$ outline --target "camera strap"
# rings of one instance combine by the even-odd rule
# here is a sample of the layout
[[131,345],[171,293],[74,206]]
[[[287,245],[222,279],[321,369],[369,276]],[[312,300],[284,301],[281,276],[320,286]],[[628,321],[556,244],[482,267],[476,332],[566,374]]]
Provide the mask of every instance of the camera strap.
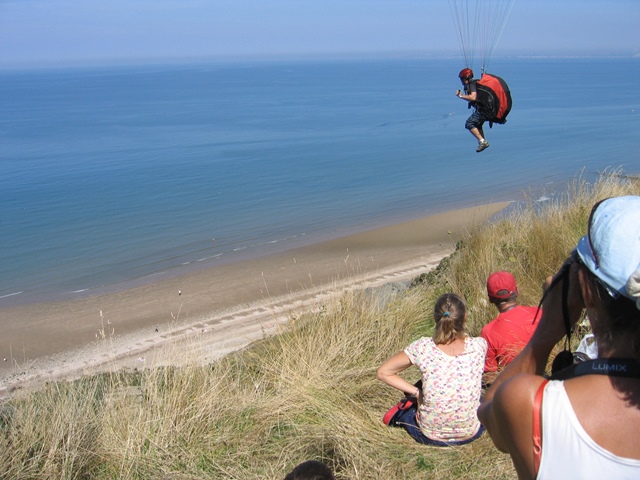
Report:
[[560,281],[562,281],[562,313],[563,321],[566,333],[564,350],[558,353],[554,359],[551,368],[552,374],[562,371],[572,365],[575,360],[570,348],[571,338],[573,331],[570,325],[568,303],[570,264],[565,264],[547,288],[541,299],[538,307],[538,311],[540,310],[547,294]]
[[600,359],[589,360],[577,363],[553,374],[549,378],[552,380],[565,380],[585,375],[605,375],[617,377],[632,378],[640,378],[640,363],[635,360],[623,358],[602,358]]

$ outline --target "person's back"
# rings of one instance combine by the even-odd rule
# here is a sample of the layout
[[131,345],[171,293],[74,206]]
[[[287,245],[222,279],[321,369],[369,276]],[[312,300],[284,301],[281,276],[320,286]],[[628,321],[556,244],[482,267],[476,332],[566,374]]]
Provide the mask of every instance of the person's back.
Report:
[[[640,430],[640,410],[629,410],[628,399],[613,388],[609,376],[590,376],[561,381],[551,381],[544,389],[541,412],[541,422],[543,437],[539,468],[537,479],[574,478],[585,479],[620,478],[638,478],[640,474],[640,449],[634,440]],[[639,382],[635,379],[617,379],[619,386],[631,396],[635,397],[636,407],[640,396]],[[610,434],[616,432],[615,437]]]
[[[640,478],[640,442],[635,441],[640,427],[640,196],[628,196],[608,199],[595,204],[588,222],[587,234],[579,241],[575,250],[549,284],[543,300],[544,311],[538,327],[522,352],[500,375],[485,394],[477,414],[498,449],[509,453],[520,479],[573,477],[583,479],[620,478]],[[598,358],[578,363],[553,373],[551,381],[544,377],[550,354],[581,317],[584,310],[587,314],[598,346]]]
[[515,278],[510,272],[500,271],[491,274],[487,280],[487,292],[490,302],[495,305],[500,313],[496,318],[483,327],[480,335],[487,341],[488,347],[484,369],[485,373],[492,374],[499,372],[515,358],[529,341],[539,322],[540,314],[537,307],[517,305],[518,290]]
[[447,353],[429,337],[425,337],[408,346],[405,351],[412,363],[419,367],[422,373],[422,381],[423,401],[419,407],[418,422],[423,432],[431,439],[442,441],[456,440],[472,436],[481,427],[476,415],[476,410],[479,404],[483,366],[486,347],[485,342],[480,338],[467,337],[456,343],[458,350]]
[[530,339],[538,324],[539,318],[537,307],[517,305],[510,310],[501,313],[493,320],[482,328],[481,335],[488,342],[488,350],[485,365],[485,372],[492,372],[501,370],[515,358]]
[[[466,307],[461,298],[454,294],[445,294],[438,298],[434,307],[435,327],[433,337],[424,337],[414,342],[382,364],[377,373],[378,379],[409,395],[386,413],[383,419],[386,425],[403,427],[417,442],[437,446],[462,445],[473,441],[481,436],[484,430],[477,419],[475,412],[480,402],[482,375],[487,342],[481,338],[471,338],[465,333]],[[420,383],[413,385],[397,375],[413,365],[420,369],[422,375]]]

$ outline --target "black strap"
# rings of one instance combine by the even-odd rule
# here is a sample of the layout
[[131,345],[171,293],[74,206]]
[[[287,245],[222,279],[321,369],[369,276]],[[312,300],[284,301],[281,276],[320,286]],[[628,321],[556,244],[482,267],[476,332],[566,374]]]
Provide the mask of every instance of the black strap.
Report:
[[572,333],[572,329],[570,325],[568,306],[569,280],[570,274],[570,268],[571,264],[565,264],[556,275],[550,284],[545,290],[541,298],[537,308],[536,314],[534,317],[533,321],[535,321],[549,292],[554,288],[559,281],[563,281],[562,290],[562,309],[563,321],[568,342],[570,342],[570,338]]
[[603,358],[580,362],[551,375],[550,380],[565,380],[585,375],[605,375],[617,377],[632,378],[640,378],[640,363],[636,360],[621,358]]
[[570,323],[568,305],[569,283],[570,271],[567,267],[563,273],[562,298],[562,312],[566,335],[566,349],[569,351],[572,332],[572,327],[571,329]]
[[569,281],[571,263],[565,263],[562,267],[544,293],[539,303],[537,311],[534,317],[534,322],[537,317],[542,307],[544,301],[547,295],[556,285],[559,281],[563,281],[562,288],[562,302],[561,306],[564,326],[565,328],[565,341],[564,350],[555,357],[551,367],[552,376],[572,365],[574,361],[574,357],[570,349],[571,335],[573,330],[570,325],[568,305]]

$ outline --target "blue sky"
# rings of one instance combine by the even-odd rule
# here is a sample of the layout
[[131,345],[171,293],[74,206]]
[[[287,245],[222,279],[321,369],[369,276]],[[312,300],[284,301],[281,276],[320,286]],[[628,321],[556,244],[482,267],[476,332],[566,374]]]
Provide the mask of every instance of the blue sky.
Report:
[[[211,58],[235,58],[281,56],[295,57],[406,53],[427,55],[445,53],[459,54],[460,50],[448,0],[102,0],[0,0],[0,68],[23,66],[56,66],[93,63],[120,63]],[[640,0],[516,0],[495,54],[563,55],[640,54]]]

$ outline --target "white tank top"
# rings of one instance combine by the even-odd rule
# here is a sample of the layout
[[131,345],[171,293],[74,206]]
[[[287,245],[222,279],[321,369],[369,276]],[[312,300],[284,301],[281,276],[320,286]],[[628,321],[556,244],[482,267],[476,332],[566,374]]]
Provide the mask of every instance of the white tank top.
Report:
[[[537,479],[557,479],[561,478],[587,480],[616,479],[640,479],[640,460],[626,458],[617,456],[606,450],[593,441],[580,424],[573,410],[563,385],[563,381],[549,381],[545,388],[542,403],[542,453]],[[629,441],[634,442],[638,440],[630,437]]]

